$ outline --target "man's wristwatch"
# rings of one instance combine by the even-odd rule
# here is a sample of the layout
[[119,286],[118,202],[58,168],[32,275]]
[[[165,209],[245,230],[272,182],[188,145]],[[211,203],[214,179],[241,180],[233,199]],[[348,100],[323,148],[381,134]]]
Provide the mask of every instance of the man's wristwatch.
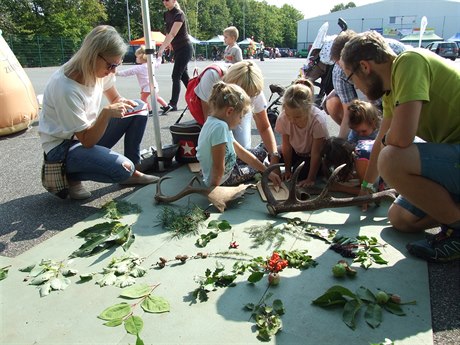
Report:
[[279,159],[281,158],[281,154],[280,156],[279,152],[272,152],[274,153],[270,153],[269,156],[270,158],[277,157]]

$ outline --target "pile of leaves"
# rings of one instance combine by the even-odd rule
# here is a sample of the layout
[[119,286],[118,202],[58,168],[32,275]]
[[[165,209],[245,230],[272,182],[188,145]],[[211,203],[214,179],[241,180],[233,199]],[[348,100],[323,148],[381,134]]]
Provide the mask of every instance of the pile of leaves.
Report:
[[114,246],[121,246],[125,252],[127,251],[135,239],[131,226],[123,224],[117,221],[107,222],[98,224],[84,230],[75,236],[84,238],[86,242],[70,255],[71,258],[76,257],[85,257],[94,255]]
[[71,263],[70,261],[66,264],[64,261],[55,261],[47,259],[48,260],[43,259],[37,264],[33,264],[18,270],[29,273],[27,278],[23,281],[28,281],[30,285],[40,286],[39,292],[41,297],[49,295],[51,291],[64,290],[71,284],[69,277],[78,273],[76,270],[68,268],[67,265]]
[[353,262],[360,263],[361,267],[368,269],[373,263],[381,265],[385,265],[389,262],[382,258],[382,253],[380,249],[385,247],[385,244],[380,244],[376,237],[358,236],[354,238],[336,235],[333,240],[330,248],[344,257],[349,258],[353,258]]
[[138,214],[142,212],[142,208],[138,205],[125,201],[113,201],[113,200],[101,206],[104,214],[103,217],[108,218],[115,220],[120,219],[125,215],[134,214]]
[[415,304],[416,301],[401,303],[401,299],[398,295],[388,293],[383,291],[379,291],[375,294],[368,289],[362,286],[353,293],[347,288],[337,285],[328,289],[323,295],[312,301],[312,304],[325,308],[332,307],[343,307],[343,311],[342,318],[344,323],[353,330],[356,328],[356,316],[362,306],[366,308],[364,318],[368,325],[373,328],[378,327],[382,321],[382,311],[385,310],[393,314],[400,316],[406,315],[401,307],[404,304]]
[[[103,276],[95,282],[102,287],[112,285],[122,288],[136,284],[135,278],[141,277],[145,275],[147,271],[141,265],[145,258],[142,258],[133,253],[127,253],[127,254],[117,258],[112,258],[107,266],[99,274]],[[85,282],[91,280],[97,273],[91,273],[89,274],[80,274],[80,282]]]
[[221,287],[231,287],[235,286],[234,280],[236,279],[237,275],[236,273],[229,274],[224,272],[225,266],[221,263],[217,261],[215,270],[206,269],[204,276],[195,276],[195,280],[199,285],[199,287],[193,291],[192,295],[195,300],[199,299],[201,303],[209,300],[208,293],[214,291]]
[[255,321],[258,329],[258,333],[257,338],[263,341],[270,341],[271,337],[277,334],[282,328],[282,321],[280,317],[285,313],[284,307],[282,301],[279,299],[274,300],[272,305],[268,305],[266,302],[267,299],[271,298],[272,294],[270,293],[263,298],[261,302],[256,305],[252,303],[245,304],[245,309],[252,312],[251,316]]
[[207,229],[214,229],[206,234],[203,234],[197,239],[195,244],[196,246],[201,248],[206,247],[207,244],[213,239],[217,238],[219,232],[225,232],[231,230],[231,226],[229,222],[225,220],[220,221],[214,220],[213,220],[208,223]]

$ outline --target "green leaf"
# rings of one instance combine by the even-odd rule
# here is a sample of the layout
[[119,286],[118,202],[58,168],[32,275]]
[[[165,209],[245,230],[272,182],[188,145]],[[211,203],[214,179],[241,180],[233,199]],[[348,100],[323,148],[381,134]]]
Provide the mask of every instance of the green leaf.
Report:
[[81,237],[85,238],[92,235],[101,236],[105,236],[110,235],[113,229],[116,225],[121,223],[114,221],[116,222],[106,222],[97,224],[91,227],[85,229],[76,235],[77,237]]
[[373,328],[377,328],[380,324],[382,321],[382,309],[378,304],[374,304],[372,303],[367,306],[364,316],[367,323]]
[[6,266],[8,267],[1,268],[0,271],[0,281],[6,279],[8,275],[8,271],[10,266]]
[[123,323],[123,319],[121,318],[119,319],[117,319],[111,320],[103,324],[104,325],[108,327],[115,327],[121,325]]
[[43,273],[39,275],[38,275],[33,279],[29,282],[29,285],[40,285],[54,277],[55,273],[51,271],[47,271]]
[[31,272],[34,267],[38,265],[35,264],[30,264],[32,265],[29,265],[25,267],[19,268],[19,271],[24,272]]
[[137,335],[142,331],[144,323],[143,322],[142,318],[138,316],[131,316],[124,321],[125,330],[130,334]]
[[326,292],[326,293],[322,295],[316,299],[311,302],[314,304],[323,307],[335,306],[339,305],[343,305],[348,301],[338,292]]
[[374,294],[368,289],[362,286],[356,290],[356,293],[357,295],[361,300],[373,303],[376,303],[376,299]]
[[136,235],[132,234],[132,230],[130,230],[130,233],[126,242],[122,245],[122,249],[127,252],[134,241],[135,240],[135,236]]
[[283,315],[284,313],[284,307],[282,301],[279,299],[277,299],[273,301],[273,308],[278,315]]
[[44,272],[46,269],[43,265],[37,264],[31,269],[29,274],[31,277],[35,277]]
[[161,297],[148,295],[144,300],[141,305],[142,309],[147,312],[152,313],[158,313],[169,312],[170,310],[170,304],[165,298]]
[[354,299],[355,297],[356,299],[356,295],[351,292],[351,291],[344,287],[339,285],[335,285],[328,289],[327,292],[337,292],[344,296],[347,296]]
[[259,281],[263,278],[264,274],[263,272],[255,271],[257,272],[253,272],[248,278],[248,281],[251,283],[255,283]]
[[222,220],[218,225],[218,229],[224,232],[230,230],[231,230],[232,226],[230,224],[227,220]]
[[146,284],[137,284],[125,288],[121,291],[120,296],[122,297],[134,299],[146,296],[147,295],[152,291],[152,287]]
[[49,282],[45,282],[47,283],[43,284],[39,291],[40,295],[40,297],[44,297],[48,295],[51,291],[51,284]]
[[137,334],[136,343],[135,345],[144,345],[144,344],[143,340],[139,337],[139,334]]
[[406,315],[405,313],[402,309],[400,305],[390,301],[387,302],[387,303],[383,305],[384,308],[391,313],[399,316],[403,316]]
[[118,319],[122,319],[128,315],[131,311],[131,307],[129,304],[125,303],[121,303],[114,305],[107,308],[97,317],[103,320],[110,321]]
[[343,322],[352,329],[354,330],[356,326],[355,319],[356,315],[360,308],[362,304],[359,300],[353,299],[354,300],[350,300],[345,303],[343,311]]
[[383,265],[388,264],[388,261],[384,260],[380,255],[376,254],[371,254],[371,256],[375,262],[375,263]]

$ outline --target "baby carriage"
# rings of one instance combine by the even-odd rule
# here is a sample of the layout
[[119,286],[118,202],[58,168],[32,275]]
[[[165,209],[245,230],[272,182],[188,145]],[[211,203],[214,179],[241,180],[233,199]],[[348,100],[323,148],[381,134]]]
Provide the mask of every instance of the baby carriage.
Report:
[[[315,103],[320,106],[325,95],[329,94],[333,90],[332,75],[332,71],[335,63],[330,58],[330,51],[336,35],[328,36],[326,35],[328,28],[328,24],[326,21],[320,28],[314,42],[313,43],[307,58],[308,63],[300,69],[300,76],[311,80],[320,90],[315,97]],[[348,28],[346,23],[342,18],[338,18],[338,24],[343,32]]]

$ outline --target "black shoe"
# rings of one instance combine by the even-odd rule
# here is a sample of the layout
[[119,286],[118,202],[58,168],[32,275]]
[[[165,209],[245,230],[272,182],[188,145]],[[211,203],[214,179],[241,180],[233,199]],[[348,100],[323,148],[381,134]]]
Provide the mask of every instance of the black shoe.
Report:
[[406,247],[411,254],[420,258],[424,259],[429,262],[439,263],[452,261],[460,259],[460,238],[453,229],[450,229],[445,226],[441,226],[441,232],[435,235],[430,236],[426,239],[409,243]]
[[166,106],[160,108],[163,110],[163,111],[161,115],[165,115],[170,112],[173,111],[177,111],[177,107],[175,106],[169,105],[169,104]]

